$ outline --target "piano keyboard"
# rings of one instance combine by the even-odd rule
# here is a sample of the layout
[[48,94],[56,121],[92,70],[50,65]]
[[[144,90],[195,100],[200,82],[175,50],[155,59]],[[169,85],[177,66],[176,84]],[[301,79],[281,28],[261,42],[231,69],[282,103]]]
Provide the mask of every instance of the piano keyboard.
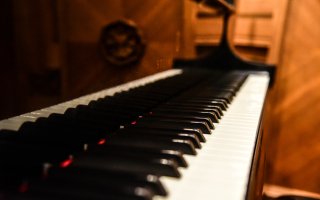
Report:
[[228,72],[194,71],[174,69],[109,89],[54,106],[5,120],[0,122],[0,152],[2,159],[0,166],[0,199],[10,200],[69,199],[120,199],[145,200],[212,199],[241,200],[246,198],[247,189],[262,111],[269,80],[268,74],[262,73],[251,73],[235,71]]
[[185,157],[190,166],[189,168],[181,170],[182,174],[181,180],[174,179],[165,177],[161,178],[164,184],[172,191],[168,199],[173,200],[199,199],[204,200],[218,199],[233,200],[240,200],[245,199],[246,195],[248,182],[257,134],[262,108],[268,83],[268,77],[259,75],[251,75],[240,90],[220,122],[216,125],[216,129],[212,131],[212,135],[206,135],[206,142],[196,157],[190,156]]

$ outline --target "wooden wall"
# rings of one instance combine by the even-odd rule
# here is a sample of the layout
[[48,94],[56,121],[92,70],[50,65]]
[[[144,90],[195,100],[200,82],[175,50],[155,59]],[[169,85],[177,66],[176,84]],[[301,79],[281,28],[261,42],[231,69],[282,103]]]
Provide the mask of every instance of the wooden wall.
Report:
[[[1,89],[5,97],[0,100],[0,119],[12,116],[51,105],[112,86],[162,71],[171,67],[172,58],[178,54],[181,37],[183,11],[182,0],[173,1],[169,0],[150,1],[140,0],[72,0],[68,1],[60,0],[34,0],[30,2],[17,0],[7,1],[1,9],[1,27],[12,26],[12,29],[6,29],[2,34],[12,40],[7,40],[6,47],[12,47],[12,56],[9,57],[15,62],[8,61],[1,63]],[[145,55],[139,64],[127,67],[115,67],[106,63],[100,51],[99,39],[102,28],[111,22],[122,19],[134,21],[142,32],[146,43]],[[9,54],[8,48],[1,48],[1,52]],[[17,74],[11,71],[17,69]],[[8,106],[12,104],[20,106]],[[11,24],[7,19],[11,19]],[[13,91],[18,95],[13,95]],[[12,86],[8,85],[9,81]]]
[[13,115],[13,113],[17,113],[20,109],[19,93],[17,92],[17,88],[15,83],[19,80],[19,72],[18,68],[14,66],[15,61],[13,41],[14,41],[13,19],[11,11],[12,5],[11,0],[5,0],[1,2],[0,11],[0,64],[0,91],[1,95],[0,102],[0,120],[1,117]]
[[316,0],[290,0],[289,5],[287,19],[282,47],[280,54],[280,62],[278,68],[278,74],[275,86],[270,96],[267,108],[268,117],[266,126],[269,130],[267,134],[268,142],[267,146],[268,158],[268,176],[267,180],[269,183],[311,191],[320,193],[320,119],[319,115],[320,111],[320,23],[320,1]]
[[[92,0],[88,1],[78,0],[64,2],[65,14],[63,18],[67,19],[64,25],[67,50],[67,60],[66,58],[68,87],[66,88],[68,97],[73,97],[107,87],[148,75],[170,68],[172,59],[176,53],[177,35],[181,28],[182,6],[180,1],[173,2],[169,0],[154,1],[134,0],[111,1],[99,0]],[[99,48],[98,41],[102,27],[111,22],[120,19],[129,19],[134,21],[142,31],[146,41],[146,53],[142,61],[139,65],[121,68],[111,66],[105,63],[99,52]]]

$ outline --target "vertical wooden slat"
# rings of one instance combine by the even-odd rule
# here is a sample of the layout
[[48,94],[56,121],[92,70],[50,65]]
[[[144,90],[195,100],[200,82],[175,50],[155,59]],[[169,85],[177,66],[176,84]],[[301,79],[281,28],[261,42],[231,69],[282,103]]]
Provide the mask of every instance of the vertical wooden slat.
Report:
[[14,47],[14,43],[13,8],[13,4],[11,0],[5,0],[1,2],[0,13],[0,25],[1,29],[0,34],[1,41],[0,50],[0,57],[1,61],[0,70],[0,89],[1,93],[0,104],[0,120],[9,117],[13,116],[19,113],[20,107],[20,95],[18,91],[18,75],[19,71],[15,65]]
[[279,58],[282,47],[281,48],[282,43],[285,25],[285,20],[288,19],[287,14],[288,4],[289,6],[289,0],[277,0],[273,2],[273,15],[272,19],[273,31],[272,35],[273,35],[271,42],[270,47],[267,58],[267,63],[272,64],[276,64],[279,62]]
[[196,29],[195,31],[196,25],[196,12],[195,3],[191,1],[183,1],[183,34],[182,41],[183,39],[182,55],[180,56],[187,57],[194,57],[195,55],[195,45]]
[[55,29],[54,40],[55,40],[57,44],[56,45],[58,51],[57,53],[59,58],[59,62],[61,74],[61,100],[63,100],[67,98],[68,94],[68,75],[67,56],[66,52],[67,50],[67,46],[66,42],[67,38],[67,32],[68,24],[66,23],[67,7],[67,2],[63,0],[52,0],[54,3],[56,8],[55,9],[56,13],[54,14],[55,20]]

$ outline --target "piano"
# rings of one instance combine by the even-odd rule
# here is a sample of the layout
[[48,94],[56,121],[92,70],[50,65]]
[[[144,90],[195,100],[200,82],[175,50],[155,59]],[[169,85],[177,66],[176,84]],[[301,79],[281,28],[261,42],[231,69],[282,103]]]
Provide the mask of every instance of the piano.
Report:
[[[120,196],[114,199],[153,199],[152,193],[158,194],[155,199],[245,199],[256,147],[259,142],[259,127],[269,80],[268,73],[250,73],[241,71],[219,72],[173,69],[158,74],[89,95],[67,102],[1,121],[1,155],[2,159],[1,182],[2,196],[13,193],[11,186],[15,185],[17,190],[23,193],[9,199],[62,199],[66,188],[73,189],[75,193],[71,192],[66,196],[80,199],[89,192],[97,190],[108,199],[108,191],[104,192],[103,186],[113,188],[118,186],[122,189],[135,189],[131,191],[125,191],[126,195],[137,195],[129,198]],[[120,177],[127,173],[138,174],[143,177]],[[85,183],[89,188],[75,184],[72,178]],[[159,192],[151,190],[148,185],[157,184]],[[139,183],[139,178],[146,178],[143,183]],[[101,171],[101,175],[95,174],[95,170]],[[96,185],[97,189],[87,185]],[[114,180],[119,175],[121,180]],[[69,122],[61,122],[62,118]],[[168,197],[161,197],[167,193]],[[43,180],[44,174],[48,177]],[[112,164],[113,159],[117,165]],[[191,87],[185,87],[192,83]],[[70,175],[64,174],[70,171]]]
[[[9,200],[54,200],[58,199],[97,200],[103,199],[120,200],[169,200],[208,199],[231,200],[259,199],[261,195],[261,176],[263,172],[263,150],[261,125],[265,100],[269,87],[273,79],[274,69],[270,66],[243,61],[233,54],[225,34],[222,38],[220,56],[211,55],[195,60],[176,60],[172,69],[137,80],[91,94],[63,103],[0,121],[0,199]],[[207,1],[208,5],[221,6],[225,11],[225,21],[232,13],[232,8],[224,1]],[[225,33],[228,25],[224,25]]]

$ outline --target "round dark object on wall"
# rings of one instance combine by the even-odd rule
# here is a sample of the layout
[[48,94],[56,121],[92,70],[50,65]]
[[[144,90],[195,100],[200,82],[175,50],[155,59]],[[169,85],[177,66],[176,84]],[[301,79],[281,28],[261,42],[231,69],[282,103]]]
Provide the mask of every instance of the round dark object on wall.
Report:
[[117,66],[126,66],[135,64],[139,62],[144,55],[145,45],[144,40],[143,42],[141,31],[137,27],[132,21],[116,21],[105,26],[102,30],[100,39],[100,43],[102,47],[102,53],[106,61],[111,64]]

